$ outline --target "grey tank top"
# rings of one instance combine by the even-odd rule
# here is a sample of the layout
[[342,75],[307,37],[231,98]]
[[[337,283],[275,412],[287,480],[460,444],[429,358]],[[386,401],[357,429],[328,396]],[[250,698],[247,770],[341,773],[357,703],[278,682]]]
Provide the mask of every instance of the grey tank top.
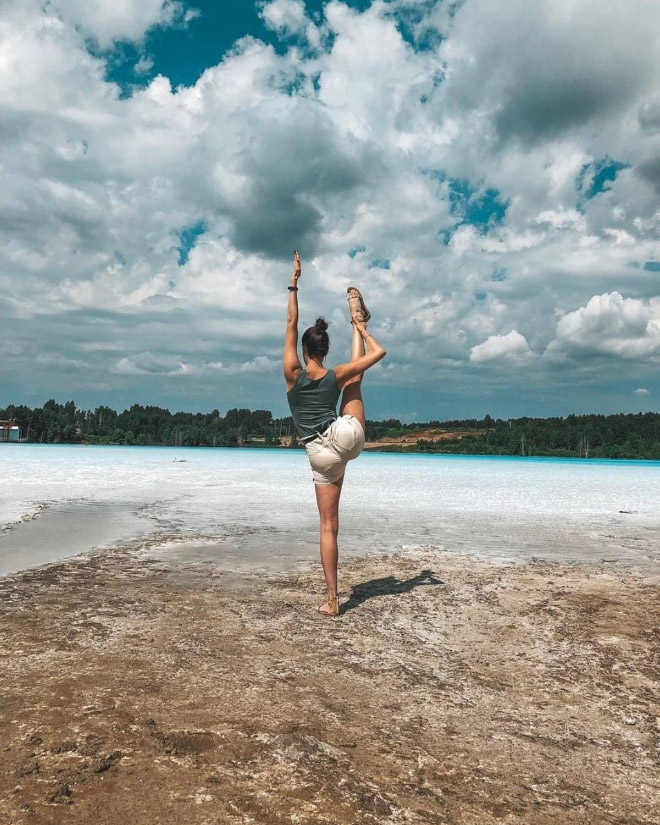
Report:
[[312,380],[303,367],[299,373],[295,384],[287,393],[287,398],[296,429],[303,438],[323,430],[327,424],[336,419],[336,406],[340,395],[340,391],[334,370],[330,369],[322,378]]

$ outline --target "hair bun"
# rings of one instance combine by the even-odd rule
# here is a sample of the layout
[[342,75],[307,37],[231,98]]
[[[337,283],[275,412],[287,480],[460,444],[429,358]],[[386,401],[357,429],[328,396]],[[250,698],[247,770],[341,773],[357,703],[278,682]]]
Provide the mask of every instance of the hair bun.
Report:
[[328,328],[328,324],[323,317],[318,317],[315,323],[315,329],[320,332],[325,332]]

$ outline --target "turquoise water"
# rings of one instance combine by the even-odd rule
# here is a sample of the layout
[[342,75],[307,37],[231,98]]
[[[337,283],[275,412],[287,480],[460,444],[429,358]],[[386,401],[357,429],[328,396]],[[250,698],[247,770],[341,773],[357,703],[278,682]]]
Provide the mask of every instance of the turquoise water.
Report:
[[[289,569],[316,557],[317,516],[311,473],[304,452],[283,450],[47,445],[0,445],[0,547],[0,574],[87,550],[142,539],[146,553],[181,564],[210,564],[225,569]],[[501,560],[526,561],[536,558],[638,564],[655,563],[658,556],[660,462],[444,455],[367,453],[349,465],[341,501],[341,549],[344,554],[385,551],[417,546],[435,546]]]

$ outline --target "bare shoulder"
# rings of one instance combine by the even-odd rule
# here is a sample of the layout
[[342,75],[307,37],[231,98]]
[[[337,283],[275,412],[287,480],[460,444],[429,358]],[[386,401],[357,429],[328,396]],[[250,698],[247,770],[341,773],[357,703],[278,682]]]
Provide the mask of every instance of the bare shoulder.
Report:
[[286,385],[287,392],[294,387],[302,371],[302,366],[298,365],[284,370],[284,374]]
[[352,372],[348,372],[351,368],[351,364],[347,363],[343,363],[332,368],[338,385],[341,389],[342,386],[348,379],[352,377]]

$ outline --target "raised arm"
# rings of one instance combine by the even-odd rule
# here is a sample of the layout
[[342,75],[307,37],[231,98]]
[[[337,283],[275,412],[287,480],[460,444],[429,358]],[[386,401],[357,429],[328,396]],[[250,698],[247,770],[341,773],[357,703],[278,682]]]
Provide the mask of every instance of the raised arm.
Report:
[[295,250],[293,261],[293,271],[291,277],[288,304],[288,309],[283,358],[283,371],[288,391],[292,387],[302,366],[298,357],[297,347],[298,335],[298,310],[297,287],[298,281],[301,275],[301,264],[299,254]]
[[366,354],[359,358],[350,362],[336,366],[334,369],[338,384],[342,388],[345,383],[352,378],[359,375],[384,358],[386,354],[386,350],[380,345],[372,335],[367,332],[365,324],[362,322],[354,319],[353,322],[362,336],[364,340],[368,350]]

